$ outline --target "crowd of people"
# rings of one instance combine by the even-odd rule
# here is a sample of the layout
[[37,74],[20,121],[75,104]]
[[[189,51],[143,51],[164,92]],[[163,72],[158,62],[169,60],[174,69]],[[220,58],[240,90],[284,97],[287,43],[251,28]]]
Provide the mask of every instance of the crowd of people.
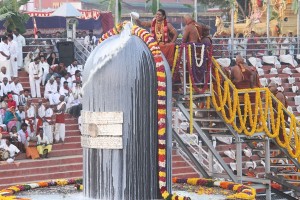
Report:
[[288,32],[287,34],[282,34],[278,37],[271,38],[267,38],[266,34],[259,36],[253,31],[251,31],[251,34],[247,37],[241,33],[236,34],[236,38],[232,39],[228,36],[229,37],[223,36],[215,36],[214,39],[214,53],[213,53],[215,57],[229,57],[232,55],[236,55],[238,54],[244,57],[270,55],[274,56],[287,55],[295,55],[300,53],[296,51],[298,47],[297,42],[297,36],[294,36],[292,32]]
[[[4,159],[8,162],[13,162],[16,156],[22,153],[26,153],[26,157],[34,159],[43,158],[47,158],[52,149],[52,144],[57,143],[63,143],[65,139],[65,113],[73,107],[81,106],[82,92],[81,88],[82,82],[81,73],[83,69],[81,65],[78,65],[76,58],[68,67],[64,63],[59,61],[56,51],[48,53],[39,48],[38,52],[29,52],[23,60],[23,53],[22,49],[25,44],[23,37],[16,29],[14,32],[9,32],[1,38],[0,49],[0,88],[0,160]],[[28,74],[30,89],[24,89],[18,76],[18,71],[24,70]],[[37,98],[38,104],[33,103],[33,98]],[[6,157],[4,152],[9,152]],[[44,93],[41,92],[44,88]]]

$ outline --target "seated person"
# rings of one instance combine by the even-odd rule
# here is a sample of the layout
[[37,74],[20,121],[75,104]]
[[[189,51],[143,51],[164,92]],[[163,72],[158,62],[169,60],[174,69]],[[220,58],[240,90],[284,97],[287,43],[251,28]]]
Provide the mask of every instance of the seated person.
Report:
[[70,108],[72,101],[73,103],[74,98],[72,94],[72,91],[70,87],[69,89],[68,83],[66,80],[63,84],[63,87],[60,88],[60,95],[66,96],[65,97],[65,102],[67,103],[66,107],[67,105],[67,109]]
[[61,78],[61,83],[60,87],[63,87],[63,84],[66,80],[68,83],[68,87],[71,88],[73,87],[73,83],[72,80],[70,73],[66,73],[64,77]]
[[1,67],[0,78],[0,82],[3,82],[4,78],[7,78],[8,81],[11,81],[11,78],[7,73],[6,67],[2,66],[4,67]]
[[51,77],[47,83],[45,87],[44,98],[48,99],[50,103],[50,105],[54,105],[58,103],[59,103],[59,96],[60,96],[58,92],[58,89],[59,85],[58,87],[56,80],[55,82],[53,77]]
[[6,95],[9,95],[7,94],[11,91],[10,89],[10,85],[7,78],[8,77],[4,77],[3,81],[0,85],[1,87],[0,92],[0,96],[2,96],[2,97]]
[[23,123],[21,126],[21,128],[18,132],[19,135],[21,139],[21,141],[25,148],[26,152],[26,157],[29,158],[35,159],[39,158],[39,154],[36,147],[36,142],[33,141],[33,132],[30,132],[27,130],[28,126],[26,123]]
[[15,107],[16,109],[17,104],[15,100],[14,102],[13,95],[12,94],[8,94],[7,96],[8,98],[7,105],[8,103],[8,108]]
[[286,67],[282,69],[282,73],[286,74],[290,74],[291,76],[292,73],[290,68],[288,67]]
[[2,119],[3,121],[4,117],[7,107],[8,108],[7,104],[7,100],[8,100],[7,96],[3,96],[5,97],[0,97],[1,98],[0,109],[0,114],[2,117]]
[[8,163],[10,163],[14,162],[15,158],[19,155],[20,151],[15,145],[11,144],[10,139],[9,141],[7,138],[6,143],[5,145],[1,145],[0,148],[1,150],[1,148],[6,150],[9,151],[9,156],[10,156],[7,160]]
[[76,86],[75,87],[74,86],[72,90],[72,94],[74,98],[73,104],[75,104],[75,105],[80,103],[83,96],[82,91],[81,83],[80,82],[76,82]]
[[290,77],[289,75],[288,80],[289,84],[291,84],[295,83],[296,79],[295,81],[295,76],[294,78],[292,74],[290,74]]
[[78,82],[82,83],[82,80],[81,73],[78,69],[75,73],[76,74],[72,76],[73,87],[76,86],[76,82]]
[[299,87],[297,85],[296,86],[294,82],[292,85],[292,92],[295,93],[299,90]]
[[15,108],[13,105],[12,107],[11,107],[6,111],[3,122],[5,123],[3,124],[6,124],[8,130],[12,130],[10,129],[14,126],[16,126],[18,130],[18,127],[20,127],[21,120],[20,116],[16,113]]
[[17,77],[15,77],[13,82],[10,85],[10,91],[13,97],[13,100],[17,103],[15,104],[19,105],[19,97],[22,92],[23,92],[23,88],[21,83],[19,82],[19,78]]
[[41,158],[48,158],[48,153],[50,153],[52,149],[52,145],[51,145],[49,140],[47,136],[43,134],[43,129],[41,126],[38,131],[37,140],[37,149]]
[[13,126],[9,132],[10,138],[11,143],[17,146],[19,150],[20,149],[21,150],[20,146],[19,148],[18,145],[19,141],[21,141],[21,139],[19,135],[18,136],[17,127],[15,126]]
[[264,77],[262,78],[260,78],[260,82],[261,86],[265,87],[268,86],[268,79]]
[[29,93],[29,90],[27,89],[25,89],[23,93],[21,90],[19,98],[19,105],[24,106],[27,104],[27,100],[30,99],[31,99],[31,97]]
[[75,59],[74,59],[72,64],[69,65],[67,69],[68,73],[70,73],[71,76],[75,74],[76,70],[80,70],[78,66],[77,60]]

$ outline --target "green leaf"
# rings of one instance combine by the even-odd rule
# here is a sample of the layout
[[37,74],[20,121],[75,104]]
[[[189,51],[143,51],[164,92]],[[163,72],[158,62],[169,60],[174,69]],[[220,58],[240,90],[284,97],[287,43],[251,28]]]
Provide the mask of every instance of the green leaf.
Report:
[[157,1],[160,1],[158,0],[152,0],[152,7],[151,5],[153,15],[157,12],[158,8],[157,10]]
[[119,19],[120,20],[121,20],[122,10],[122,0],[119,0],[118,3],[118,13],[119,17],[118,15]]

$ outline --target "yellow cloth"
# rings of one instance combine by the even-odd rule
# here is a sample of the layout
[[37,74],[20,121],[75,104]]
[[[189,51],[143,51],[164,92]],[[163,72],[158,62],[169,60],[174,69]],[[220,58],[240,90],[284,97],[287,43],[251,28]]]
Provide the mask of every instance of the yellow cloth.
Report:
[[41,155],[45,154],[44,153],[44,150],[48,150],[48,153],[50,153],[52,149],[52,145],[45,145],[47,146],[42,145],[38,145],[37,148],[38,153]]

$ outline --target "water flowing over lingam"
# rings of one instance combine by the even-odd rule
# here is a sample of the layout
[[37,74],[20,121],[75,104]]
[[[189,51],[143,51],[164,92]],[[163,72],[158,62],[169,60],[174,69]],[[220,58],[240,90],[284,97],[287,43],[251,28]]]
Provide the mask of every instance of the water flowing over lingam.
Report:
[[[84,196],[97,199],[113,199],[117,200],[126,199],[160,199],[162,188],[171,192],[171,115],[165,110],[171,110],[171,79],[165,78],[169,81],[160,81],[157,70],[157,64],[147,44],[139,37],[132,34],[132,25],[127,23],[121,33],[108,38],[99,45],[91,54],[86,63],[83,76],[85,85],[83,87],[85,97],[83,102],[82,123],[83,128],[81,141],[83,148],[84,162],[84,172],[83,176]],[[161,146],[166,149],[165,154],[166,160],[160,160],[159,153]],[[169,74],[169,67],[165,59],[162,61],[164,68],[164,73]],[[164,99],[160,99],[159,87],[165,87]],[[165,182],[160,178],[162,170],[165,170]],[[163,141],[158,134],[165,130]],[[161,114],[161,101],[165,107]]]

